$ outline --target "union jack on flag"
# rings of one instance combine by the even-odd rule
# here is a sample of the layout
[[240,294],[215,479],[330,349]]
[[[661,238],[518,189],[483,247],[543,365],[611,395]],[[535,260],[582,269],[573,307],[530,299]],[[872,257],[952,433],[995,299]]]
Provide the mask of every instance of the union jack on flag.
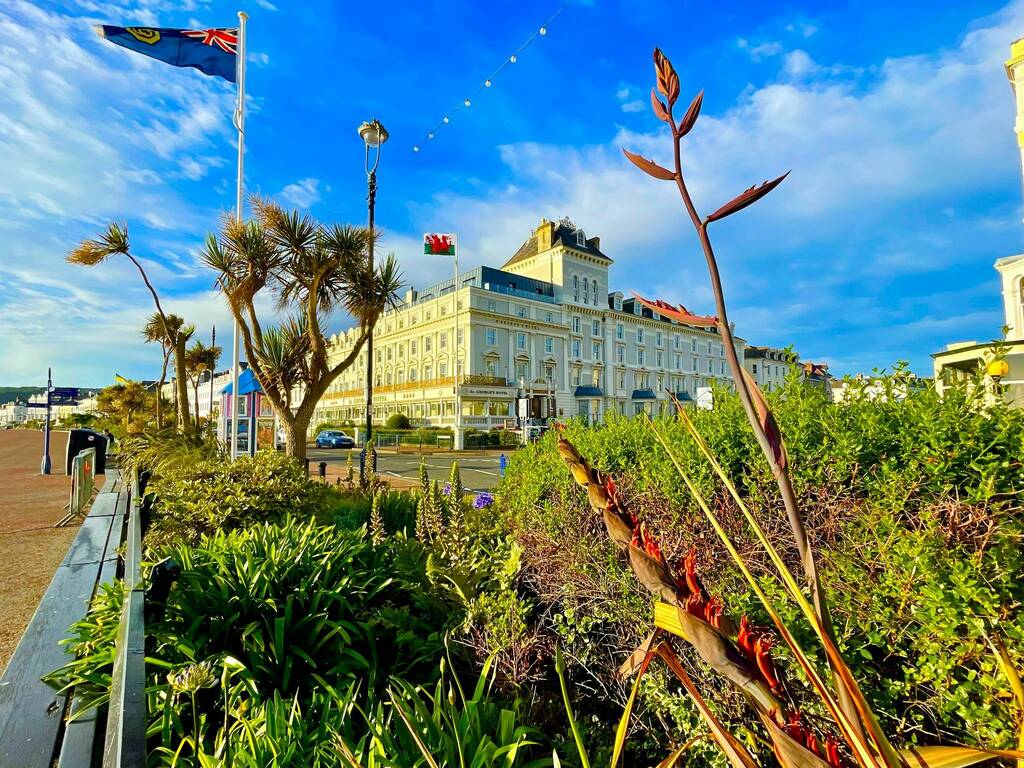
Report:
[[237,54],[238,36],[237,37],[238,30],[233,28],[229,29],[223,28],[213,28],[215,29],[197,30],[182,30],[182,34],[187,37],[200,40],[205,45],[215,46],[228,53]]
[[178,67],[193,67],[208,75],[221,77],[231,82],[236,82],[236,68],[238,53],[238,28],[214,28],[202,30],[191,30],[171,28],[136,27],[121,27],[104,25],[97,28],[100,35],[112,43]]

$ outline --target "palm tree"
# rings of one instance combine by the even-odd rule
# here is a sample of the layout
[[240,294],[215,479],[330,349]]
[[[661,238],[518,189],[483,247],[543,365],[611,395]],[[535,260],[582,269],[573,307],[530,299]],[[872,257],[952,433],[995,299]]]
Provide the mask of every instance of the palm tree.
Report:
[[217,346],[207,346],[201,340],[197,340],[186,351],[185,359],[186,369],[193,387],[195,415],[196,428],[199,429],[199,401],[198,394],[200,380],[204,372],[209,372],[212,377],[218,360],[223,350]]
[[157,388],[156,409],[156,425],[158,430],[163,429],[161,408],[163,387],[166,381],[166,375],[170,357],[173,350],[173,344],[169,341],[165,332],[164,321],[159,314],[154,313],[148,320],[142,331],[143,338],[146,343],[159,343],[162,351],[162,364],[160,377]]
[[135,265],[153,298],[160,321],[162,325],[165,338],[170,340],[175,358],[178,427],[183,430],[188,429],[191,424],[185,370],[185,345],[194,330],[194,326],[184,326],[182,322],[175,331],[169,321],[170,317],[164,312],[158,295],[141,264],[130,251],[127,226],[113,223],[96,239],[83,241],[67,255],[66,260],[71,263],[87,266],[94,266],[117,254],[124,255]]
[[[374,269],[368,262],[368,248],[376,233],[366,228],[347,225],[326,226],[297,211],[287,212],[269,200],[253,199],[254,218],[246,223],[226,218],[218,235],[209,235],[202,259],[218,273],[217,282],[239,327],[249,363],[285,432],[287,454],[301,459],[305,457],[305,437],[316,405],[331,383],[357,360],[371,328],[385,309],[396,304],[401,279],[396,259],[391,254]],[[358,339],[345,358],[331,366],[323,324],[336,309],[347,312],[359,328]],[[279,311],[291,311],[291,316],[279,325],[263,328],[255,307],[257,296],[264,291],[274,294]]]

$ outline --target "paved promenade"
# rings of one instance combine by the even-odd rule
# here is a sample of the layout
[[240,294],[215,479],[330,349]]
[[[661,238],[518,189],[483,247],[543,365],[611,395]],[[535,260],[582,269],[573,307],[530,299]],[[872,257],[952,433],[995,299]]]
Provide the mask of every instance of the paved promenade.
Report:
[[70,490],[70,478],[63,474],[67,432],[53,432],[51,438],[52,475],[43,477],[39,474],[43,437],[40,431],[0,430],[0,671],[5,667],[58,565],[62,561],[77,530],[77,523],[59,530],[52,527],[63,515],[62,508],[67,503]]

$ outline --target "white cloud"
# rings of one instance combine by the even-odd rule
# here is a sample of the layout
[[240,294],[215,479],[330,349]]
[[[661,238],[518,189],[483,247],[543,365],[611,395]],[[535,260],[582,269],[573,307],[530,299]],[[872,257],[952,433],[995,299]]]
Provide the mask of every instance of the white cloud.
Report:
[[258,66],[262,67],[268,65],[270,61],[270,58],[268,54],[260,52],[251,52],[247,54],[247,61],[254,63]]
[[304,178],[294,183],[286,185],[279,193],[280,197],[298,208],[308,209],[321,200],[319,188],[321,182],[315,178]]
[[763,59],[777,55],[784,50],[783,45],[777,41],[767,41],[753,46],[746,38],[739,38],[736,45],[743,50],[747,51],[753,61],[757,62]]
[[256,3],[259,7],[269,11],[276,11],[279,9],[273,3],[268,0],[256,0]]

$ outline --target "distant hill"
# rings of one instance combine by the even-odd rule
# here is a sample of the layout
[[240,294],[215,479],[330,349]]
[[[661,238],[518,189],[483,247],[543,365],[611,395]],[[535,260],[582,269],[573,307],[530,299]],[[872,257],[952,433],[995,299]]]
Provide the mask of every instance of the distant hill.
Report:
[[11,402],[18,400],[26,400],[32,395],[43,393],[46,387],[34,387],[22,386],[18,387],[6,386],[0,386],[0,404]]

